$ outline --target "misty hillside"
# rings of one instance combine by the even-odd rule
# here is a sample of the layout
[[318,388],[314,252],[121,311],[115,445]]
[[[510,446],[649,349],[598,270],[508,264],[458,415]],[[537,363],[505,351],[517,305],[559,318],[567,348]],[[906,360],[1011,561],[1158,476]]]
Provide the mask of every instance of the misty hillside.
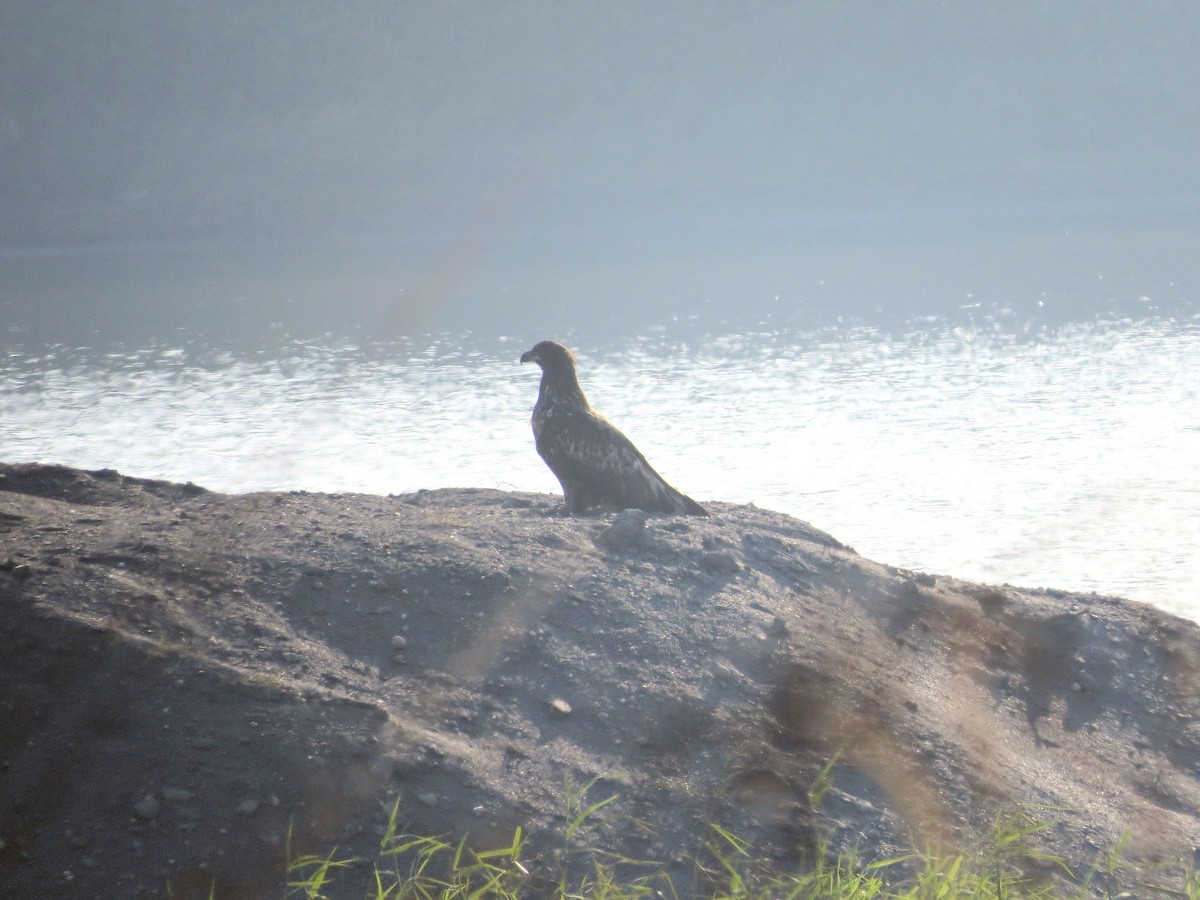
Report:
[[1200,128],[1199,6],[1187,3],[966,5],[924,2],[893,5],[746,3],[562,5],[554,2],[409,4],[160,4],[133,0],[102,4],[5,3],[0,12],[0,243],[10,246],[199,237],[426,234],[473,216],[509,216],[510,228],[571,243],[626,227],[633,246],[662,226],[733,229],[752,223],[819,223],[819,228],[901,227],[953,217],[953,228],[1021,221],[1065,205],[1086,218],[1135,217],[1169,221],[1200,203],[1200,170],[1194,165]]

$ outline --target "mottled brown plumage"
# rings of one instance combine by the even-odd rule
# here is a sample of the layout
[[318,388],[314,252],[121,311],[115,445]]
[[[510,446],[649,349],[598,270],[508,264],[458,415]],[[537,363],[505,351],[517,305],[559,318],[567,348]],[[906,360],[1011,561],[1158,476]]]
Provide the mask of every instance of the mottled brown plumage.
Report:
[[532,423],[537,451],[561,483],[568,511],[574,515],[596,507],[621,509],[635,508],[650,512],[708,515],[703,507],[665,482],[626,436],[590,406],[578,383],[574,357],[567,348],[553,341],[542,341],[521,356],[520,362],[536,362],[542,371],[539,393],[533,412]]

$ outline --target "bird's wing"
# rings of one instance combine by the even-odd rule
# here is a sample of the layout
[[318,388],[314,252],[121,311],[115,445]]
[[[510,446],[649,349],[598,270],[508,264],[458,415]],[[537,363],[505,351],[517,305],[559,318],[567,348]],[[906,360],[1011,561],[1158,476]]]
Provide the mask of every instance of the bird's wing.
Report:
[[630,440],[612,424],[592,410],[572,407],[558,410],[538,437],[538,449],[556,475],[588,486],[589,492],[616,506],[671,509],[677,505],[673,499],[677,494],[650,465]]

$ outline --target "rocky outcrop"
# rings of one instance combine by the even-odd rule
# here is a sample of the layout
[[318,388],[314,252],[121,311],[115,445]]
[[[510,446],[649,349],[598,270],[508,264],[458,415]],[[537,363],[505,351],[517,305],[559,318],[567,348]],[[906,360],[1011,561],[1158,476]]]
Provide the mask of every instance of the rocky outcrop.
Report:
[[[667,860],[693,848],[715,821],[786,865],[803,865],[822,839],[871,859],[914,845],[967,846],[1000,814],[1022,807],[1059,823],[1037,836],[1080,876],[1128,830],[1127,860],[1164,881],[1189,865],[1200,836],[1200,632],[1194,624],[1119,598],[986,586],[876,564],[803,522],[758,508],[710,503],[710,519],[615,514],[569,519],[555,496],[450,489],[393,497],[296,493],[225,496],[198,488],[42,465],[0,465],[0,713],[0,892],[8,896],[161,896],[169,883],[174,896],[279,896],[290,851],[370,855],[395,797],[411,832],[469,834],[475,844],[508,843],[517,824],[534,836],[558,834],[573,784],[617,798],[599,810],[588,840],[629,856]],[[830,759],[829,789],[817,804],[809,792]]]

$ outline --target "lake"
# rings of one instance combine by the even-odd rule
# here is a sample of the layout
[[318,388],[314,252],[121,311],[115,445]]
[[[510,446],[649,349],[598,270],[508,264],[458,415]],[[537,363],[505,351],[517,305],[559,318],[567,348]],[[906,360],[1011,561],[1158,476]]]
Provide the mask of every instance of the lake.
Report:
[[[1144,316],[1036,326],[999,311],[995,316],[916,319],[897,329],[849,323],[821,328],[768,327],[721,334],[682,322],[595,346],[576,340],[581,382],[593,404],[623,429],[670,482],[700,501],[751,503],[801,517],[879,562],[977,580],[1124,595],[1200,620],[1200,315]],[[0,369],[0,458],[119,470],[140,477],[190,481],[220,491],[295,490],[388,494],[455,485],[557,493],[559,485],[534,452],[529,421],[540,372],[516,360],[537,338],[433,334],[382,345],[334,339],[287,341],[248,350],[177,341],[119,350],[54,346],[9,348]]]

